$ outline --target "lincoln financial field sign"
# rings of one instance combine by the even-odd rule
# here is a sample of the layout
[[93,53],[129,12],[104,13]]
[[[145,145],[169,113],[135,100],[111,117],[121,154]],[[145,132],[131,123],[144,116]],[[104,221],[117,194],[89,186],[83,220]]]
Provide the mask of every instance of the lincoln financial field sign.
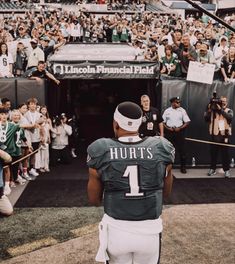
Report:
[[125,78],[132,79],[146,79],[150,78],[153,79],[158,77],[159,71],[159,66],[157,63],[133,62],[76,62],[78,63],[53,62],[52,67],[54,73],[58,78],[62,78],[67,79],[67,78],[76,79],[101,79],[99,78],[106,79]]

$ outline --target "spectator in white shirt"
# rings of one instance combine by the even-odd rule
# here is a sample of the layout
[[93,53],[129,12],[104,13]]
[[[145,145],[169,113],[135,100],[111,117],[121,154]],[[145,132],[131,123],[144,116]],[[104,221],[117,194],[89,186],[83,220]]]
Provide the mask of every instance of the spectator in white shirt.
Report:
[[[24,116],[27,120],[33,127],[28,129],[30,138],[30,140],[33,150],[37,150],[39,148],[41,140],[40,135],[40,126],[44,121],[44,120],[41,116],[41,115],[37,110],[37,106],[38,102],[36,98],[30,98],[27,102],[29,111],[28,109]],[[29,170],[30,175],[35,176],[35,177],[39,175],[35,168],[36,160],[37,159],[39,158],[39,154],[37,153],[30,157],[30,168],[31,166],[30,172]]]
[[0,46],[0,78],[9,77],[13,77],[13,60],[12,55],[8,52],[8,48],[6,43],[1,43]]
[[52,148],[50,164],[53,166],[59,161],[64,164],[70,164],[71,162],[71,156],[68,144],[69,144],[68,137],[73,134],[72,133],[72,127],[67,124],[67,118],[66,116],[63,112],[58,118],[58,116],[54,119],[53,123],[54,123],[52,130],[51,128],[52,134],[51,133],[52,139],[52,144],[51,148]]
[[71,38],[70,40],[74,42],[80,41],[81,35],[81,26],[77,20],[74,20],[69,26],[68,30],[70,34]]
[[219,39],[219,44],[216,48],[215,46],[214,53],[214,55],[218,68],[220,68],[222,58],[226,55],[227,55],[229,49],[228,46],[228,38],[225,36],[221,36],[220,41]]
[[[32,48],[32,50],[30,54],[29,55],[27,67],[27,70],[31,70],[37,67],[39,61],[45,61],[45,57],[44,53],[42,49],[38,47],[38,43],[37,39],[33,39],[30,41]],[[27,71],[26,76],[28,73]]]
[[207,63],[211,64],[215,64],[215,59],[212,51],[210,51],[208,45],[204,43],[203,42],[200,46],[200,48],[197,54],[197,61],[203,64]]

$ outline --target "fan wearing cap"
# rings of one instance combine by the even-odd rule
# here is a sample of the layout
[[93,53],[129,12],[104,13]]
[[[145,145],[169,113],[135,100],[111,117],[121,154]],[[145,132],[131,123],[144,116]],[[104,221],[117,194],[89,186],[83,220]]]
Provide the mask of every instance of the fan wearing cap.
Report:
[[36,39],[32,39],[30,42],[32,49],[32,50],[29,55],[28,59],[27,70],[30,70],[37,67],[39,61],[45,61],[45,56],[43,50],[39,47],[38,46],[38,40]]
[[137,133],[142,121],[142,110],[138,105],[132,102],[123,102],[117,106],[114,113],[113,130],[116,138],[102,138],[97,140],[88,146],[87,164],[89,168],[88,197],[91,204],[99,206],[104,198],[104,216],[99,226],[100,238],[100,246],[95,260],[105,263],[109,262],[114,264],[125,263],[137,263],[154,264],[159,263],[160,253],[160,234],[162,231],[162,222],[161,218],[162,206],[162,197],[167,195],[171,192],[172,180],[171,167],[174,160],[174,147],[170,142],[162,137],[148,137],[141,139]]
[[215,59],[212,51],[210,50],[209,49],[208,45],[206,43],[202,43],[200,46],[200,49],[197,55],[197,61],[203,64],[207,63],[214,64],[215,64]]
[[180,98],[178,97],[172,97],[170,100],[171,106],[164,111],[163,116],[162,116],[164,121],[163,122],[165,129],[165,136],[174,146],[177,152],[179,153],[181,169],[181,173],[186,173],[186,162],[185,141],[185,130],[188,125],[189,125],[190,121],[190,119],[185,109],[180,106]]
[[57,49],[66,43],[66,40],[64,39],[60,40],[60,42],[54,45],[49,45],[51,39],[47,36],[45,36],[41,38],[41,48],[44,52],[45,56],[45,60],[46,62],[49,55],[50,55]]

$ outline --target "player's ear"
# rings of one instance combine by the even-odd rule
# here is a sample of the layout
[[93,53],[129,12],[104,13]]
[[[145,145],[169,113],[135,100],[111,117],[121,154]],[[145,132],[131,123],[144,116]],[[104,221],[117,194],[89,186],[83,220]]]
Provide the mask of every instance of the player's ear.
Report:
[[118,130],[119,128],[119,127],[118,123],[114,120],[113,121],[113,127],[114,131]]

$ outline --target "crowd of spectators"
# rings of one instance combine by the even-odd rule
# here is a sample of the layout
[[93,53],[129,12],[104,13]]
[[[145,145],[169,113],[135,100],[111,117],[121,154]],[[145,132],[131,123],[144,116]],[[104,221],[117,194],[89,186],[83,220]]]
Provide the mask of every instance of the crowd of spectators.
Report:
[[[8,153],[12,159],[12,164],[9,166],[5,166],[3,173],[4,175],[4,195],[9,195],[11,192],[11,188],[19,184],[23,185],[28,181],[34,180],[40,173],[50,172],[49,165],[54,166],[59,162],[65,164],[70,164],[72,157],[77,157],[76,152],[75,153],[77,147],[69,137],[73,139],[72,135],[77,136],[77,132],[76,119],[72,118],[70,119],[63,113],[51,119],[47,110],[47,106],[38,104],[38,100],[35,98],[29,98],[26,102],[21,104],[15,109],[11,109],[11,101],[7,98],[2,98],[0,108],[0,149]],[[28,157],[18,162],[20,158],[27,156]],[[51,152],[51,157],[49,160],[49,152]]]
[[[215,76],[227,81],[233,79],[235,70],[234,59],[235,37],[233,32],[204,15],[200,18],[195,18],[191,15],[184,19],[179,15],[173,14],[166,14],[162,15],[158,13],[146,12],[136,12],[132,14],[126,14],[125,11],[112,14],[92,14],[86,11],[72,12],[64,11],[60,9],[52,11],[44,6],[38,14],[32,11],[27,12],[22,16],[12,14],[0,19],[0,77],[5,77],[20,76],[31,77],[33,71],[37,70],[39,62],[47,62],[48,58],[60,47],[68,42],[91,43],[127,43],[135,48],[135,59],[139,60],[156,61],[161,63],[161,73],[176,77],[186,77],[190,61],[197,61],[203,63],[215,64]],[[234,27],[235,25],[235,14],[225,17],[227,23]],[[43,76],[51,79],[58,83],[60,83],[50,75],[44,73]]]

